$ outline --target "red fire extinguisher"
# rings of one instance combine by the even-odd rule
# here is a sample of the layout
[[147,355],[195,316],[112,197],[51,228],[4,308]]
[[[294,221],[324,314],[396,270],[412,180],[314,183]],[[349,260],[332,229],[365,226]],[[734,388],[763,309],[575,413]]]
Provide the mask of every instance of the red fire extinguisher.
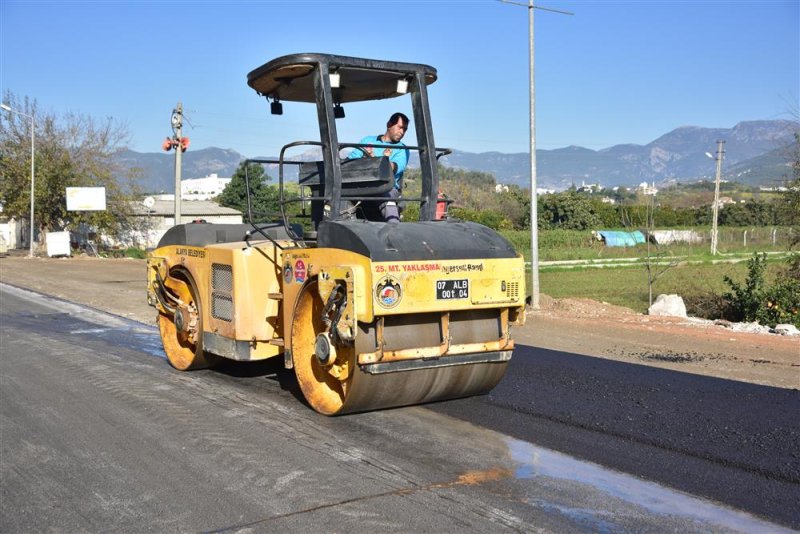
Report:
[[435,220],[444,220],[447,218],[447,214],[449,201],[446,196],[440,190],[438,193],[437,199],[435,216]]

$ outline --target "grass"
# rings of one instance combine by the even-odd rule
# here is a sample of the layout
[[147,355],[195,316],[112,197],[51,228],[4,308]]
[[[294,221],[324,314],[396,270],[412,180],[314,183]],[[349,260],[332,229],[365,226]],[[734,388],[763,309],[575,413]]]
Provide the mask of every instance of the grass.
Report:
[[[640,257],[646,254],[647,249],[645,245],[638,245],[634,247],[607,247],[595,240],[591,240],[591,231],[563,230],[545,230],[538,233],[540,261],[595,260],[635,257]],[[786,251],[790,236],[788,228],[734,228],[724,227],[719,229],[718,249],[721,254],[737,254],[750,255],[754,252],[771,252]],[[692,229],[704,236],[704,242],[697,244],[678,244],[662,247],[663,251],[668,255],[698,259],[710,259],[710,228],[697,227]],[[530,262],[530,230],[522,231],[502,231],[502,235]],[[775,233],[773,244],[773,229]]]
[[[575,297],[580,298],[587,298],[627,307],[639,312],[646,312],[648,305],[648,294],[647,275],[642,267],[617,267],[608,269],[544,270],[540,272],[540,288],[543,293],[555,298]],[[709,265],[701,265],[676,266],[665,273],[654,285],[654,294],[666,293],[693,294],[709,291],[723,292],[726,288],[722,278],[726,275],[736,279],[743,277],[746,272],[744,264],[723,264]]]
[[147,255],[145,250],[140,248],[132,247],[128,247],[124,252],[124,256],[129,258],[138,259],[146,259]]
[[[555,298],[587,298],[616,305],[624,306],[644,314],[648,307],[648,293],[647,274],[642,266],[622,266],[612,268],[580,268],[565,270],[544,268],[540,272],[540,292]],[[724,263],[718,264],[702,263],[675,266],[668,270],[654,283],[653,294],[677,294],[687,299],[696,299],[712,293],[719,295],[730,289],[724,281],[725,275],[740,282],[745,279],[747,272],[746,262],[732,264]],[[769,262],[768,274],[777,268],[778,262]]]
[[99,257],[121,258],[146,259],[147,255],[146,251],[143,249],[135,247],[129,247],[125,249],[105,249],[98,252]]
[[[631,265],[621,261],[611,266],[600,268],[578,267],[567,269],[547,265],[547,261],[584,260],[591,263],[628,258],[643,258],[647,256],[647,245],[640,244],[634,247],[606,247],[602,243],[592,240],[590,231],[547,230],[539,232],[540,288],[541,292],[555,298],[587,298],[622,306],[644,313],[649,306],[647,274],[643,265]],[[710,256],[709,228],[692,228],[705,237],[704,243],[662,246],[658,251],[651,246],[651,257],[655,259],[658,252],[664,253],[663,259],[678,258],[687,262],[670,268],[655,281],[653,288],[654,299],[658,294],[678,294],[684,298],[690,313],[699,314],[704,302],[710,304],[730,288],[724,281],[725,275],[737,281],[743,281],[747,273],[747,263],[712,263],[712,260],[737,258],[748,259],[756,252],[786,252],[790,236],[790,228],[730,228],[722,227],[719,231],[718,249],[722,256]],[[530,231],[507,231],[502,233],[530,262]],[[774,256],[769,263],[767,274],[768,281],[782,260]]]

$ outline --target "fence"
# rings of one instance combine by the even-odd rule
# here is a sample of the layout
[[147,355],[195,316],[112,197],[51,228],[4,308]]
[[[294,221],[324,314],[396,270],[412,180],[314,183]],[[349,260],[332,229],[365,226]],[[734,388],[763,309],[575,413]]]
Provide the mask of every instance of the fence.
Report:
[[[743,228],[739,227],[735,228],[726,227],[718,229],[718,245],[721,247],[728,247],[736,249],[742,248],[743,249],[767,247],[780,248],[786,249],[792,241],[795,235],[793,228],[783,227],[759,227]],[[710,243],[711,237],[710,229],[704,236],[704,240]]]
[[[564,260],[637,256],[641,254],[641,245],[634,247],[607,247],[602,243],[593,238],[590,230],[541,230],[538,235],[540,256],[541,260]],[[796,231],[789,227],[720,227],[718,231],[718,250],[723,253],[749,253],[759,251],[786,251],[796,236]],[[661,246],[675,255],[702,255],[710,253],[711,228],[683,228],[695,232],[701,238],[701,242],[689,243],[678,242]],[[530,261],[530,231],[505,231],[501,232],[526,259]]]

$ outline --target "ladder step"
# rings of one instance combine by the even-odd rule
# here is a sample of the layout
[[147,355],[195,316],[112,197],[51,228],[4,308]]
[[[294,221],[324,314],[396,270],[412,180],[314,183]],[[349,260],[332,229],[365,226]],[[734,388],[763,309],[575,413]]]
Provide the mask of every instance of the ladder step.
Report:
[[269,344],[279,346],[285,346],[285,343],[283,338],[277,338],[273,339],[270,339],[268,342]]
[[282,300],[283,298],[283,294],[281,293],[269,293],[268,296],[269,299],[278,300]]

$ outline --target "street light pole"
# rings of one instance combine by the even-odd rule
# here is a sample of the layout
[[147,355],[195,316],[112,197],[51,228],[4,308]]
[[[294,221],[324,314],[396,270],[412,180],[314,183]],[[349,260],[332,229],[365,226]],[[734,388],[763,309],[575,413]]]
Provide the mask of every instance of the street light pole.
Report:
[[528,6],[529,20],[529,95],[530,101],[529,105],[530,111],[529,125],[530,129],[530,168],[531,206],[530,211],[531,223],[532,298],[531,307],[537,311],[540,307],[538,228],[538,208],[536,152],[535,115],[535,61],[534,38],[534,9],[533,0],[529,0]]
[[535,118],[535,57],[534,34],[534,8],[573,16],[573,13],[554,9],[535,6],[533,0],[528,0],[527,4],[510,0],[498,0],[501,2],[526,7],[529,14],[529,100],[530,152],[530,177],[531,199],[530,217],[531,231],[531,308],[538,311],[540,306],[538,231],[538,210],[537,177]]
[[30,119],[31,123],[31,175],[30,198],[30,224],[29,247],[29,257],[34,257],[34,208],[35,174],[35,120],[34,116],[12,109],[8,104],[0,104],[0,108],[11,113],[15,113]]

